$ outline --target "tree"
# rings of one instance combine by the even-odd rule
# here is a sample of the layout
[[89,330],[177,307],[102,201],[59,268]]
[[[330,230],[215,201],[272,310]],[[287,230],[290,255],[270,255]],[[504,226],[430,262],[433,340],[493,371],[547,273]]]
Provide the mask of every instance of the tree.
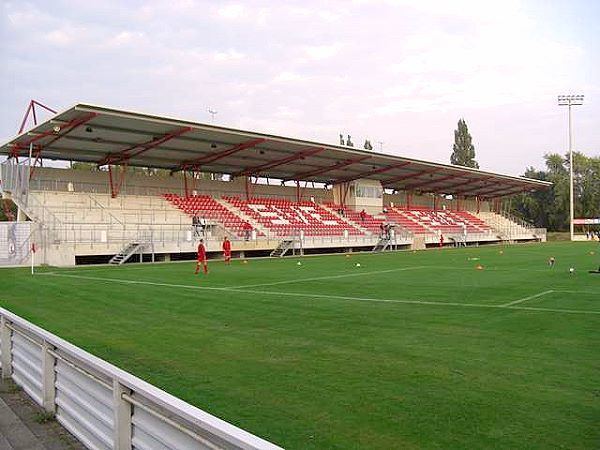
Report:
[[99,170],[97,164],[93,163],[81,162],[73,162],[71,166],[71,169],[75,170],[86,171],[90,171],[94,172]]
[[[565,231],[569,229],[569,176],[569,160],[568,155],[563,156],[555,153],[545,155],[545,170],[538,171],[533,168],[527,169],[524,174],[525,177],[553,182],[551,189],[522,194],[514,197],[511,202],[512,212],[539,227],[545,227],[554,231]],[[574,164],[574,195],[575,217],[594,218],[600,217],[600,157],[588,157],[576,151],[573,156]]]
[[13,201],[8,199],[0,199],[0,221],[12,221],[16,220],[17,212],[17,208]]
[[461,118],[458,122],[458,127],[454,132],[454,139],[453,152],[450,159],[452,164],[461,166],[479,169],[479,165],[475,160],[475,149],[472,143],[472,138],[469,133],[467,125],[464,119]]

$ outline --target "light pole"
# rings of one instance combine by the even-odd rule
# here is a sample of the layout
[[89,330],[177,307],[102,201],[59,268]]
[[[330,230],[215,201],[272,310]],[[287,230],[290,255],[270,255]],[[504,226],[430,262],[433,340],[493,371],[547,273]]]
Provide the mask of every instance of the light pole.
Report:
[[570,233],[571,241],[574,241],[574,182],[573,159],[573,145],[572,122],[571,106],[578,106],[583,104],[584,95],[558,95],[558,106],[568,106],[568,127],[569,149],[570,179]]
[[214,123],[216,114],[218,113],[217,111],[209,108],[208,111],[211,116],[212,120],[212,123]]

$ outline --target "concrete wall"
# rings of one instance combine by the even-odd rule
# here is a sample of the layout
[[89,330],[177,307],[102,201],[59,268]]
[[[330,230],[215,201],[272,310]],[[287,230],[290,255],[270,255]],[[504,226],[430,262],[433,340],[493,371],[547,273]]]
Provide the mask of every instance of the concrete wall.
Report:
[[[38,168],[30,186],[31,190],[67,191],[72,189],[77,192],[104,193],[110,193],[108,172],[93,172],[89,171],[51,168]],[[184,189],[184,180],[180,173],[172,176],[147,176],[131,174],[126,175],[120,193],[126,195],[159,195],[167,192],[171,192],[183,195]],[[242,176],[232,181],[218,181],[202,179],[196,181],[196,193],[218,196],[228,195],[245,197],[245,180]],[[257,184],[252,184],[250,191],[253,197],[279,197],[291,199],[295,199],[297,192],[296,187],[275,185]],[[333,201],[333,196],[331,190],[317,189],[310,187],[302,187],[300,191],[303,199],[309,199],[312,195],[318,201]],[[188,176],[188,181],[191,191],[191,182]]]
[[[475,198],[462,199],[455,199],[449,200],[437,195],[437,201],[434,194],[411,194],[405,192],[401,192],[396,194],[384,194],[384,204],[387,205],[393,204],[398,207],[405,207],[409,202],[411,206],[418,207],[423,207],[434,208],[434,204],[437,202],[437,209],[443,209],[455,210],[457,209],[475,212],[478,206]],[[490,202],[484,201],[479,201],[479,210],[486,212],[491,210],[491,206]],[[409,201],[410,194],[410,202]]]

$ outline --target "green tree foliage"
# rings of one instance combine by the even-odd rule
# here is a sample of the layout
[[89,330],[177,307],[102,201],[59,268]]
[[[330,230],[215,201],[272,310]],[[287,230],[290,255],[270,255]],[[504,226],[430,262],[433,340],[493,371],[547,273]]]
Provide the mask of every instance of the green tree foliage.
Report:
[[[167,169],[152,168],[142,167],[138,167],[126,166],[127,173],[131,174],[149,176],[170,176],[171,172]],[[71,168],[74,170],[97,172],[99,171],[102,172],[109,170],[105,167],[107,166],[99,168],[96,163],[77,162],[73,162]],[[118,166],[112,166],[118,170],[121,170]]]
[[472,143],[472,138],[469,132],[465,120],[461,118],[458,122],[458,127],[454,132],[454,137],[453,152],[450,159],[452,163],[450,164],[479,169],[479,166],[475,159],[475,149]]
[[[545,170],[540,171],[530,168],[525,171],[524,176],[530,178],[553,182],[552,189],[518,195],[511,200],[512,211],[537,226],[545,227],[553,231],[560,231],[569,230],[569,160],[568,155],[564,157],[559,154],[554,153],[545,155]],[[575,217],[600,217],[600,157],[588,157],[580,153],[574,152],[574,185]]]
[[92,163],[80,162],[73,162],[71,166],[72,170],[89,171],[99,171],[99,170],[96,164]]
[[14,204],[12,200],[4,199],[0,199],[0,221],[14,221],[17,216],[17,208],[15,204]]

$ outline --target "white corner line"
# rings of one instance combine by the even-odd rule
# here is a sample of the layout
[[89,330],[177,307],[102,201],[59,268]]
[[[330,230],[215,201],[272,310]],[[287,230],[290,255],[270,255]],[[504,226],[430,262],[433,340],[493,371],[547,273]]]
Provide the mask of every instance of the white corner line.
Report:
[[554,292],[554,290],[547,290],[534,295],[519,299],[502,305],[499,306],[501,307],[509,307],[514,305],[546,295]]

